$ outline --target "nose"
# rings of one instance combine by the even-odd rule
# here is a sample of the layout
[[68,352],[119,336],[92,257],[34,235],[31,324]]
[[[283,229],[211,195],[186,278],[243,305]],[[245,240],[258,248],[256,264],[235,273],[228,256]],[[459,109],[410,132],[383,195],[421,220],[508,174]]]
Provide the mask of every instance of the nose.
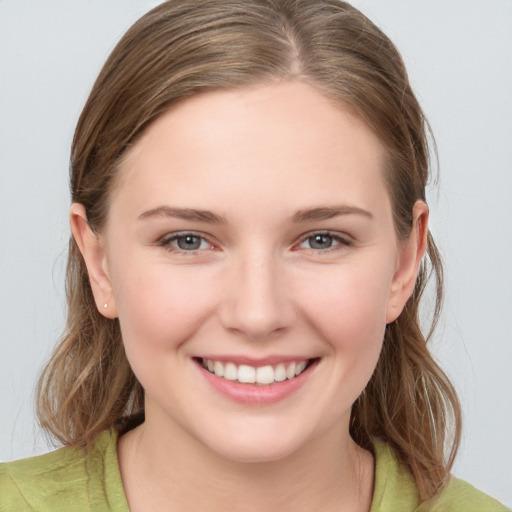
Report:
[[291,327],[295,320],[296,314],[290,291],[286,285],[286,277],[280,264],[270,257],[253,256],[242,258],[231,267],[231,272],[225,290],[221,291],[223,298],[220,308],[220,316],[223,327],[250,340],[264,340],[272,338],[278,333],[282,333]]

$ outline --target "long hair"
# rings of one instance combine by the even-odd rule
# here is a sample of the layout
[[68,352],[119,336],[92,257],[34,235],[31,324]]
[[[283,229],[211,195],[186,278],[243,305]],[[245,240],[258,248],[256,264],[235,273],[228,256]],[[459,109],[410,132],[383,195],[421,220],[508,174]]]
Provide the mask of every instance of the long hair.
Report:
[[[299,80],[309,84],[336,103],[350,109],[372,129],[386,149],[387,159],[384,171],[398,237],[405,240],[411,231],[413,206],[416,200],[425,200],[425,188],[429,180],[428,123],[412,91],[401,56],[391,41],[357,9],[339,0],[169,0],[136,21],[110,55],[94,85],[79,120],[72,145],[70,173],[72,200],[84,205],[91,228],[100,234],[107,219],[110,193],[115,186],[119,162],[147,127],[176,103],[201,92],[235,88],[284,80]],[[451,383],[433,359],[427,347],[427,337],[420,330],[419,305],[428,277],[433,277],[436,293],[433,326],[439,315],[442,296],[442,265],[433,238],[429,233],[427,255],[421,267],[414,292],[398,319],[386,328],[382,352],[371,381],[353,406],[350,431],[356,443],[370,450],[374,439],[384,440],[413,475],[422,500],[434,496],[446,483],[460,439],[460,405]],[[38,410],[41,426],[66,445],[88,447],[100,431],[111,428],[134,414],[144,414],[143,390],[126,360],[118,321],[102,317],[95,305],[85,265],[74,239],[70,240],[67,273],[68,318],[65,332],[40,379],[38,387]]]

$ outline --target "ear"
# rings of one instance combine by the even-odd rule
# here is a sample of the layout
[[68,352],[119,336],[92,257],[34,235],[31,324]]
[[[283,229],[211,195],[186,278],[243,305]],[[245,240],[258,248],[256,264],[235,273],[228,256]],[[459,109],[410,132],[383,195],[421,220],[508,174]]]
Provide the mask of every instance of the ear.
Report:
[[90,282],[97,309],[104,317],[112,319],[117,317],[117,311],[110,278],[108,270],[107,260],[104,246],[99,236],[93,232],[88,222],[84,206],[78,203],[72,203],[70,210],[70,224],[72,233],[86,264]]
[[421,262],[427,248],[428,226],[429,210],[425,202],[421,201],[417,201],[414,205],[413,210],[413,225],[409,237],[400,243],[399,256],[396,269],[391,286],[386,318],[386,323],[391,323],[397,319],[414,290],[416,279]]

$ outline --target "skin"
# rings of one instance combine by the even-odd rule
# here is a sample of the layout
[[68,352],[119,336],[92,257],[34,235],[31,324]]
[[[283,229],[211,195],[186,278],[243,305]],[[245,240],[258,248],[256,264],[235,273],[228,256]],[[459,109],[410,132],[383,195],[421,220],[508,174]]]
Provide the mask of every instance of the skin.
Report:
[[[359,118],[335,105],[309,85],[294,81],[246,89],[201,94],[181,103],[153,123],[125,157],[112,195],[108,222],[99,237],[89,230],[82,205],[74,204],[71,209],[71,228],[85,259],[98,308],[108,318],[119,318],[127,356],[146,393],[146,423],[121,438],[118,449],[122,478],[132,511],[153,510],[305,510],[369,510],[373,488],[373,456],[354,444],[349,435],[350,409],[370,378],[379,357],[385,325],[397,319],[413,289],[418,267],[426,247],[428,208],[422,201],[415,203],[413,228],[407,241],[398,240],[393,223],[391,206],[383,176],[385,151],[377,138]],[[194,357],[318,358],[302,386],[288,397],[273,404],[240,404],[219,393],[203,377]],[[176,208],[211,211],[217,219],[176,218]],[[198,236],[199,247],[192,251],[178,248],[185,240],[175,236],[186,231]],[[327,237],[320,249],[311,237],[317,233]]]

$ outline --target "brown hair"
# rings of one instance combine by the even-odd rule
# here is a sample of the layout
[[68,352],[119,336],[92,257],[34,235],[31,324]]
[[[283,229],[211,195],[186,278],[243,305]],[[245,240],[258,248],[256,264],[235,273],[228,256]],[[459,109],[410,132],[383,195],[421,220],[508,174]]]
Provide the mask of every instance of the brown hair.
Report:
[[[91,228],[99,233],[105,224],[119,161],[150,123],[176,103],[202,91],[240,87],[279,80],[295,79],[307,82],[339,104],[350,107],[376,133],[388,152],[386,175],[398,236],[405,240],[411,231],[413,203],[419,199],[424,200],[429,174],[428,124],[412,91],[400,54],[390,40],[358,10],[339,0],[171,0],[162,4],[137,21],[119,42],[102,69],[82,113],[73,140],[71,160],[72,200],[84,205]],[[385,440],[413,476],[423,500],[433,496],[446,483],[460,439],[460,405],[450,381],[433,360],[419,326],[419,303],[430,272],[434,275],[437,292],[433,325],[438,317],[442,298],[442,266],[434,241],[429,234],[427,256],[420,269],[415,289],[399,319],[387,326],[382,353],[371,381],[352,408],[351,434],[357,443],[370,450],[373,438]],[[67,274],[68,316],[66,332],[42,375],[38,387],[38,412],[41,425],[64,444],[87,447],[101,430],[118,425],[122,419],[144,411],[143,392],[125,357],[118,321],[106,319],[96,309],[85,265],[74,240],[70,240]],[[450,418],[454,423],[451,431],[447,428]]]

